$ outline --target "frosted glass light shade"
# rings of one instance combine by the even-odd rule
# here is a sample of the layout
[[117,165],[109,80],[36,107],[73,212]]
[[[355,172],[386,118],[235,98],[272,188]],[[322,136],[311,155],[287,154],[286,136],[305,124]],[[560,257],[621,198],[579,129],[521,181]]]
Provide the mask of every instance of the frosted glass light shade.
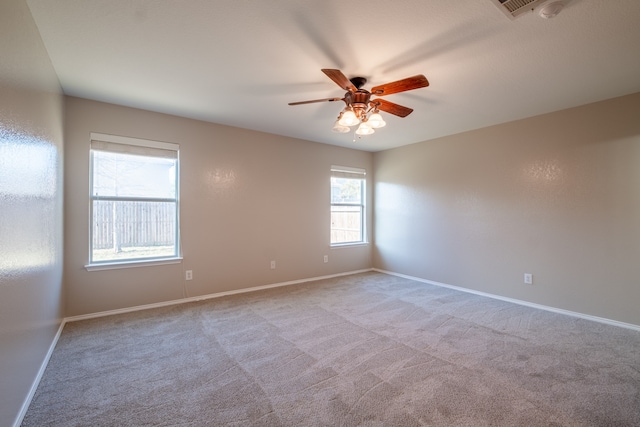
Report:
[[352,126],[358,124],[360,121],[353,111],[351,110],[346,110],[342,115],[338,123],[343,126]]
[[347,126],[341,125],[337,119],[332,129],[333,132],[340,133],[346,133],[350,131],[351,129]]
[[362,122],[356,131],[356,134],[361,135],[369,135],[374,133],[375,132],[373,128],[366,122]]
[[368,124],[373,128],[380,128],[385,126],[386,124],[382,117],[379,113],[375,113],[371,115],[367,121]]

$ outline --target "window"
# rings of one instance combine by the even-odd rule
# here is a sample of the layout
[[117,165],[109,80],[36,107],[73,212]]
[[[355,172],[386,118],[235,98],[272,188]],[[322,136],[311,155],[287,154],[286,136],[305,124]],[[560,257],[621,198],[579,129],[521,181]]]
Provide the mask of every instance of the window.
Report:
[[92,133],[90,154],[91,180],[90,212],[91,224],[89,265],[119,263],[137,261],[151,261],[177,259],[179,255],[178,188],[178,145],[174,144]]
[[336,166],[332,166],[331,171],[331,237],[330,241],[332,245],[353,244],[365,242],[365,178],[366,172],[362,169]]

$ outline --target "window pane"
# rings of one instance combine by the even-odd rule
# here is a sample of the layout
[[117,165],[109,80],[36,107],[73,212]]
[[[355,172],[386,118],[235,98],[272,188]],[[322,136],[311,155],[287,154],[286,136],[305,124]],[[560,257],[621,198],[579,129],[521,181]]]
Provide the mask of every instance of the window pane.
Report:
[[93,150],[93,183],[92,196],[106,196],[152,198],[176,198],[175,184],[177,159],[157,158]]
[[331,181],[331,203],[345,203],[362,204],[362,186],[363,180],[359,179],[337,178],[332,176]]
[[362,210],[361,206],[331,206],[331,243],[343,243],[362,242]]
[[99,262],[120,260],[177,256],[176,249],[176,202],[112,201],[93,201],[93,213],[92,254],[91,258],[92,262]]

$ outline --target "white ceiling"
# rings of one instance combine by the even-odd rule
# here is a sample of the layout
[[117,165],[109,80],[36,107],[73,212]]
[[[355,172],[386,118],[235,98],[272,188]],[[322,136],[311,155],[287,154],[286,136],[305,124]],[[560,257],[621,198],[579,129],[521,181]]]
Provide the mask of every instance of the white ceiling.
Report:
[[[327,0],[27,0],[65,94],[309,140],[371,151],[377,151],[633,93],[640,92],[640,0],[572,0],[555,19],[543,19],[533,12],[511,22],[490,0],[371,0],[367,1]],[[342,96],[345,92],[322,73],[321,68],[338,68],[348,77],[363,76],[369,80],[365,88],[422,73],[430,80],[430,87],[384,97],[389,101],[415,109],[406,119],[383,113],[388,126],[354,141],[354,134],[336,134],[330,130],[343,104],[339,102],[288,106],[288,102]]]

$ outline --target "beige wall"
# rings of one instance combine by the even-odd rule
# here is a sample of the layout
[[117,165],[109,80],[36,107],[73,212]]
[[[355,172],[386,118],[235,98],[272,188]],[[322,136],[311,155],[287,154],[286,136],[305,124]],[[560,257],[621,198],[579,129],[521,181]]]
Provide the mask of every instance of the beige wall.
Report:
[[11,426],[19,416],[23,404],[53,341],[62,318],[62,196],[63,100],[57,79],[27,6],[23,0],[2,0],[0,6],[0,426]]
[[[381,152],[374,155],[376,245],[373,256],[374,267],[434,281],[629,323],[640,326],[640,261],[640,93],[607,101]],[[534,285],[523,285],[524,272],[534,274]]]
[[[66,101],[65,180],[65,284],[67,291],[67,315],[72,316],[220,292],[370,268],[371,245],[336,249],[329,248],[330,165],[335,164],[371,169],[373,155],[369,153],[107,104],[69,97]],[[176,143],[180,144],[180,192],[181,240],[184,259],[182,264],[88,272],[84,267],[88,260],[89,134],[96,132]],[[193,281],[184,281],[184,269],[193,270]],[[270,270],[270,260],[275,260],[277,268]],[[323,255],[329,255],[329,263],[323,263]]]

